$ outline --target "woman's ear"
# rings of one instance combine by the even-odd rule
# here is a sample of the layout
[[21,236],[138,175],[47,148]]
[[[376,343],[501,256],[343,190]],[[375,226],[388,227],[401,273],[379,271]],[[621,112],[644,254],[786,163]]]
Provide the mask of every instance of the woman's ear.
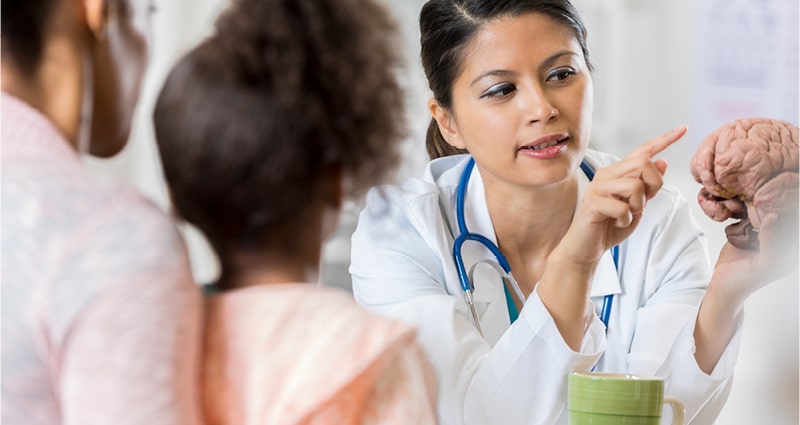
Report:
[[108,1],[114,1],[112,0],[83,0],[84,4],[85,17],[88,28],[96,39],[101,39],[106,36],[109,23]]
[[430,98],[428,101],[428,107],[431,114],[436,121],[440,132],[449,145],[461,149],[466,149],[466,147],[461,139],[455,122],[449,109],[441,106],[435,98]]

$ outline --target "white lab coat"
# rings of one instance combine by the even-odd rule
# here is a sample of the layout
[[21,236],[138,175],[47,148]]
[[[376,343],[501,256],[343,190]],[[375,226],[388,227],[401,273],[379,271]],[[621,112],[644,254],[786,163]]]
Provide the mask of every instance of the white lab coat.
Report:
[[[567,424],[567,374],[572,371],[598,370],[664,376],[666,393],[684,401],[688,424],[712,424],[727,398],[739,346],[741,314],[737,331],[711,375],[701,372],[694,358],[693,330],[697,309],[708,285],[710,270],[704,234],[694,221],[684,198],[666,186],[648,204],[637,229],[620,247],[620,271],[618,276],[610,252],[603,256],[595,274],[590,292],[596,308],[587,312],[587,326],[579,352],[569,349],[534,289],[512,326],[500,277],[489,265],[476,267],[474,296],[484,335],[477,333],[464,299],[452,254],[453,241],[458,229],[455,215],[456,189],[468,156],[462,155],[432,160],[421,179],[411,179],[401,187],[385,186],[371,189],[352,240],[351,273],[355,298],[360,305],[374,312],[401,319],[418,327],[419,337],[438,375],[438,407],[441,424]],[[465,218],[469,229],[497,243],[485,200],[481,176],[476,166],[469,181],[465,204]],[[479,260],[495,258],[478,243],[468,242],[463,246],[463,259],[467,268]],[[615,293],[608,334],[598,316],[604,295]],[[615,157],[589,150],[586,159],[596,170],[615,161]],[[584,195],[588,180],[581,172],[578,197]],[[671,421],[670,409],[666,407],[662,423]]]

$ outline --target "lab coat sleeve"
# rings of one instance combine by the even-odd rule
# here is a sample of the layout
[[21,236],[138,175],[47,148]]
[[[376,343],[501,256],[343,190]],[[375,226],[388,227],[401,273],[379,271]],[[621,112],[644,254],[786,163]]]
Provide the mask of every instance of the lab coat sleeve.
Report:
[[547,424],[556,422],[566,407],[566,376],[571,370],[589,370],[605,349],[604,327],[591,309],[587,309],[587,328],[580,352],[571,351],[558,332],[554,322],[534,290],[519,317],[493,348],[483,339],[471,323],[461,294],[451,295],[446,292],[443,256],[449,255],[447,243],[436,240],[443,232],[426,226],[443,226],[436,201],[425,198],[408,198],[389,189],[371,192],[352,239],[351,273],[355,300],[369,310],[405,321],[417,326],[420,340],[436,371],[438,382],[438,414],[442,424]]
[[[665,377],[665,393],[681,400],[685,404],[687,424],[711,424],[723,407],[732,384],[732,375],[738,352],[741,329],[741,314],[738,320],[737,330],[713,372],[709,375],[701,371],[694,357],[694,326],[699,305],[706,290],[711,275],[704,235],[692,218],[687,203],[678,193],[666,189],[657,198],[653,210],[664,211],[663,215],[656,214],[652,219],[658,220],[652,237],[645,241],[632,239],[628,248],[648,252],[643,293],[644,305],[638,311],[633,340],[628,356],[628,368],[631,373],[656,375]],[[661,423],[668,423],[670,413]]]
[[727,401],[733,382],[732,376],[738,355],[741,337],[741,326],[744,314],[740,314],[737,318],[737,331],[729,343],[711,374],[704,373],[697,364],[694,355],[695,349],[693,335],[696,316],[682,329],[673,351],[670,355],[659,375],[665,376],[665,394],[678,398],[683,402],[686,410],[686,425],[698,425],[713,424]]

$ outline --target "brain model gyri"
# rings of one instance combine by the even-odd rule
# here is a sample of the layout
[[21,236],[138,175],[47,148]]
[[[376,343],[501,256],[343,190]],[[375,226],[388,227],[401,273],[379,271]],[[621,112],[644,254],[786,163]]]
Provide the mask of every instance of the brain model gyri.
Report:
[[764,217],[769,213],[788,213],[795,214],[798,207],[798,128],[785,121],[759,118],[744,118],[725,124],[705,137],[691,161],[691,171],[696,181],[702,184],[698,197],[698,202],[705,213],[715,221],[724,221],[731,218],[740,220],[726,227],[725,231],[728,241],[736,247],[749,249],[758,248],[758,230]]

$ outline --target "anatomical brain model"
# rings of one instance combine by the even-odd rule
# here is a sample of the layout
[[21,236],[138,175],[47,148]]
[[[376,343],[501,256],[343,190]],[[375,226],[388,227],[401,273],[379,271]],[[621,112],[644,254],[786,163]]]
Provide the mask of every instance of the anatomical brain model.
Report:
[[771,212],[796,217],[798,206],[798,127],[784,121],[759,118],[744,118],[726,124],[705,137],[691,161],[691,171],[696,181],[703,185],[698,195],[698,202],[705,213],[715,221],[724,221],[730,218],[741,220],[726,227],[725,232],[729,242],[739,248],[752,249],[758,247],[758,230],[764,217]]

